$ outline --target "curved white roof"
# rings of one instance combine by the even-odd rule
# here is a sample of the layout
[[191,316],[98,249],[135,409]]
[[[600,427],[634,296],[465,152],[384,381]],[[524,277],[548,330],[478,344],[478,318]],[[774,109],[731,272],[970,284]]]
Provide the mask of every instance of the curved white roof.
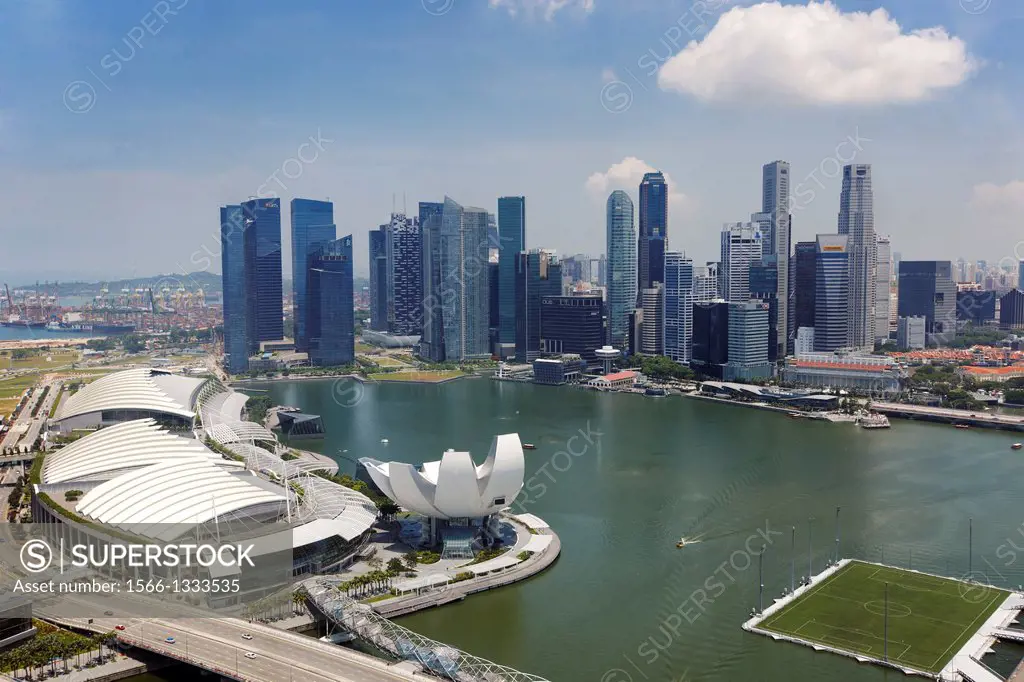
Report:
[[206,427],[206,431],[214,440],[223,445],[234,443],[253,441],[265,441],[276,442],[276,436],[269,430],[253,422],[239,421],[216,423]]
[[153,418],[126,422],[102,429],[48,455],[45,460],[41,474],[43,484],[62,483],[74,481],[109,480],[129,471],[170,461],[203,459],[222,467],[240,467],[240,464],[223,459],[221,455],[206,448],[200,441],[171,434],[159,427]]
[[125,474],[102,484],[85,494],[75,510],[102,523],[123,528],[137,534],[169,541],[180,534],[180,524],[196,525],[229,513],[268,503],[285,503],[285,497],[248,482],[198,457],[152,466]]
[[360,460],[373,480],[383,493],[403,508],[434,518],[475,518],[494,514],[510,505],[523,487],[525,464],[522,446],[518,434],[505,434],[494,437],[488,459],[481,465],[476,467],[469,452],[446,451],[440,461],[426,463],[418,468],[411,464],[396,462],[382,462],[367,457]]
[[174,415],[188,419],[195,418],[194,402],[198,389],[208,380],[175,375],[150,368],[137,368],[114,373],[96,380],[63,401],[55,417],[57,421],[76,416],[107,410],[145,410]]

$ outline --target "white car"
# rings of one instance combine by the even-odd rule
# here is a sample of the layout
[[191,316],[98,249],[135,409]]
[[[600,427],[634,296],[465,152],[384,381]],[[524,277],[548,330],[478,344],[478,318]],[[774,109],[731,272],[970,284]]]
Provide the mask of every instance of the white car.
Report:
[[255,659],[256,655],[252,652],[247,652],[243,655],[248,659]]
[[243,633],[241,636],[243,640],[252,640],[253,636],[249,633]]

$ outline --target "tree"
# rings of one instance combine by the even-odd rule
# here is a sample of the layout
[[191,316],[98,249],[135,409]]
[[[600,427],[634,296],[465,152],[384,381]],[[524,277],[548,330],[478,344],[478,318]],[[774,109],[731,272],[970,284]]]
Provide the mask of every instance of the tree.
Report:
[[411,550],[405,554],[403,558],[405,565],[410,571],[414,571],[416,569],[418,562],[417,555],[416,551]]
[[404,568],[403,560],[397,557],[392,557],[387,563],[387,571],[392,575],[397,575],[401,573]]

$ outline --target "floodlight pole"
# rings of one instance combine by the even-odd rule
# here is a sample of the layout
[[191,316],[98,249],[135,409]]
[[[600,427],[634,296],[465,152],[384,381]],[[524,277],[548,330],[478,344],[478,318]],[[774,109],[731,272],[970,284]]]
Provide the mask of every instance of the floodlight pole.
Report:
[[835,561],[838,562],[840,558],[840,508],[838,505],[836,508],[836,524],[835,547]]
[[792,526],[791,531],[791,585],[790,589],[791,593],[795,591],[795,526]]
[[887,590],[888,592],[888,582],[885,583],[884,612],[884,660],[888,663],[887,646],[887,627],[888,605]]
[[808,517],[808,580],[809,582],[813,574],[812,563],[812,517]]
[[758,614],[763,613],[763,590],[764,586],[763,579],[763,555],[766,547],[763,544],[761,550],[759,553],[759,597]]
[[969,553],[968,551],[969,566],[968,577],[970,578],[973,572],[972,556],[973,552],[973,519],[972,516],[969,520]]

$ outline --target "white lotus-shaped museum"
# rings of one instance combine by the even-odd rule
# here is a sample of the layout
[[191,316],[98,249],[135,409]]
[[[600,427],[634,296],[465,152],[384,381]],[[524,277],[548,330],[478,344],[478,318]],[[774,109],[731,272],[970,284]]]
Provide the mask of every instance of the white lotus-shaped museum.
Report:
[[522,445],[518,434],[502,434],[493,439],[489,455],[483,464],[476,466],[469,452],[446,451],[440,461],[427,462],[419,466],[400,462],[382,462],[368,457],[359,460],[379,489],[393,501],[405,509],[438,519],[477,518],[494,514],[511,505],[523,486],[525,465]]

